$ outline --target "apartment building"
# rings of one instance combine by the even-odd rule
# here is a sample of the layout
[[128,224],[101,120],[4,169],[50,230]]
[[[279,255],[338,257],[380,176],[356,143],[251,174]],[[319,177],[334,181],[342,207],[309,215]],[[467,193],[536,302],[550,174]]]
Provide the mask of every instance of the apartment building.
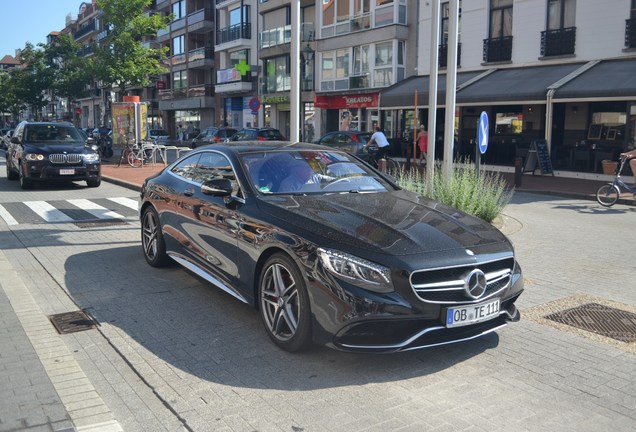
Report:
[[[88,57],[93,55],[92,45],[99,42],[106,36],[107,32],[101,19],[103,12],[92,3],[84,2],[79,5],[78,15],[74,19],[72,15],[67,15],[65,28],[60,33],[70,33],[76,42],[82,46],[78,55]],[[114,98],[113,94],[99,82],[95,80],[86,90],[84,96],[77,100],[79,106],[75,114],[79,116],[78,125],[83,128],[92,128],[107,125],[110,121],[110,105]]]
[[170,132],[171,136],[176,136],[177,127],[191,125],[196,128],[204,127],[214,122],[215,118],[214,78],[213,74],[215,66],[213,43],[215,25],[214,8],[210,0],[156,0],[154,9],[164,15],[173,14],[173,20],[167,29],[159,31],[154,42],[169,48],[168,58],[165,65],[167,72],[156,81],[153,92],[158,92],[158,106],[159,116],[164,120],[161,126]]
[[[482,160],[492,164],[512,165],[516,157],[525,158],[532,140],[544,139],[549,147],[551,162],[555,169],[585,172],[601,172],[603,159],[616,159],[621,151],[634,146],[636,125],[636,0],[608,0],[601,2],[583,0],[464,0],[460,5],[456,108],[455,156],[474,157],[478,118],[482,110],[488,114],[490,127],[490,145]],[[414,110],[414,91],[418,90],[420,102],[416,122],[427,125],[432,5],[426,1],[419,9],[418,75],[382,93],[382,118],[397,118],[398,127],[391,127],[391,133],[396,135],[398,128],[413,127],[408,121]],[[437,157],[441,159],[446,78],[446,45],[448,38],[449,2],[442,0],[439,30],[438,65],[439,69],[438,88]]]
[[[258,52],[262,72],[260,76],[260,101],[263,107],[263,125],[277,127],[285,136],[290,137],[291,105],[290,97],[291,85],[291,6],[289,1],[279,0],[270,0],[259,4],[260,23],[258,37]],[[310,141],[317,139],[314,124],[314,79],[315,31],[314,22],[316,15],[315,0],[302,0],[300,4],[300,35],[301,47],[299,47],[300,65],[300,119],[304,119],[301,139]]]

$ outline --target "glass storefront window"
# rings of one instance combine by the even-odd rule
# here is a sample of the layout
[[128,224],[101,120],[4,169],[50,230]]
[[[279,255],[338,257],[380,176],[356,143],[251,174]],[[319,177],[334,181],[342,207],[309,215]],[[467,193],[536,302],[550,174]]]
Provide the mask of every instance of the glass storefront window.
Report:
[[507,112],[503,113],[496,113],[495,120],[495,134],[500,135],[521,134],[523,131],[523,114],[520,112]]

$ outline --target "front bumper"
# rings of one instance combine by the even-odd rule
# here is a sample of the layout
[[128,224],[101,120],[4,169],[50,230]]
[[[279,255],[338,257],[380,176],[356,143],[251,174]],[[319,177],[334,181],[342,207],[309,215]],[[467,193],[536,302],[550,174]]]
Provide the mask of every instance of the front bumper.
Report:
[[23,172],[29,181],[73,181],[96,180],[101,179],[101,163],[92,163],[81,165],[55,165],[39,163],[27,163],[23,168]]

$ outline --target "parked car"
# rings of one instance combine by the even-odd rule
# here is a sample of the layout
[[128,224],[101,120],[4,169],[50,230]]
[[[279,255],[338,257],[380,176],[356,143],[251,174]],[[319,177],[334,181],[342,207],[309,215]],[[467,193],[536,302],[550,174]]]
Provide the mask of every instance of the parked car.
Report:
[[195,148],[206,144],[222,142],[234,135],[237,131],[237,129],[226,127],[208,127],[202,131],[199,135],[194,138],[191,143],[191,147]]
[[316,143],[319,144],[349,152],[353,154],[367,154],[364,151],[364,146],[369,140],[372,134],[371,132],[345,131],[333,131],[335,132],[330,132],[322,136]]
[[149,138],[158,144],[162,144],[165,145],[168,141],[170,137],[168,132],[162,129],[150,129],[148,132]]
[[28,122],[24,121],[17,126],[7,151],[6,170],[8,180],[15,180],[19,179],[22,189],[29,189],[35,182],[65,181],[85,181],[89,187],[98,187],[101,182],[101,159],[94,146],[89,146],[75,127],[61,123],[45,122]]
[[229,139],[229,141],[252,141],[250,140],[259,141],[285,141],[286,139],[280,132],[278,129],[270,128],[243,128],[238,131],[233,135]]
[[13,133],[14,129],[10,128],[4,128],[0,130],[0,147],[6,150],[8,148],[10,141],[10,139]]
[[173,260],[259,311],[266,333],[278,347],[291,351],[303,350],[313,341],[341,350],[367,352],[391,352],[457,342],[481,336],[521,317],[514,304],[523,290],[522,273],[509,240],[490,224],[442,204],[399,188],[390,178],[347,153],[309,143],[249,142],[212,145],[193,150],[143,182],[140,209],[142,250],[149,265],[159,268]]

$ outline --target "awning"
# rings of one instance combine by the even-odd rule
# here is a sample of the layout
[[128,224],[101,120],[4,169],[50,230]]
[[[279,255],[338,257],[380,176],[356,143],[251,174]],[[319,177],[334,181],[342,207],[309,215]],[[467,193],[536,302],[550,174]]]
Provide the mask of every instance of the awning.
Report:
[[[428,106],[429,84],[429,76],[412,76],[381,92],[380,101],[380,108],[413,108],[415,103],[414,99],[415,91],[418,90],[418,106],[423,107]],[[446,74],[438,75],[438,92],[437,105],[444,105],[446,92]],[[485,71],[474,71],[470,72],[461,72],[457,74],[456,83],[458,87],[467,81],[483,73]]]
[[460,105],[471,104],[488,104],[517,103],[546,103],[548,87],[560,80],[583,65],[583,63],[570,63],[564,64],[519,68],[499,69],[488,75],[461,89],[457,94],[456,103]]
[[606,101],[609,100],[623,100],[636,99],[636,58],[629,59],[605,60],[600,62],[557,89],[553,98],[555,102],[575,99],[584,100],[594,99]]

